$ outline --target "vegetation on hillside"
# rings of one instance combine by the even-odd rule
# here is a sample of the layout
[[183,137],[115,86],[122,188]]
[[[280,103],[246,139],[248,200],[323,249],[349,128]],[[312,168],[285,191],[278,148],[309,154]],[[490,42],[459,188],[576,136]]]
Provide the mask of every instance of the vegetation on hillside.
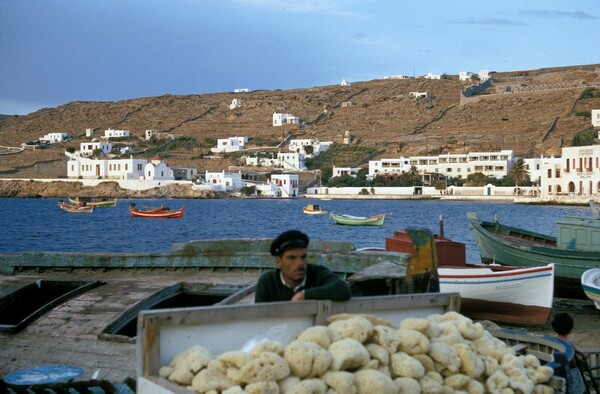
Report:
[[363,163],[367,162],[370,155],[376,153],[375,148],[367,146],[334,144],[328,150],[315,157],[306,160],[306,165],[309,170],[320,170],[323,182],[328,182],[333,173],[333,166],[338,167],[357,167]]
[[598,131],[591,129],[589,130],[585,130],[578,133],[573,138],[571,146],[587,146],[595,144],[596,140],[598,136]]

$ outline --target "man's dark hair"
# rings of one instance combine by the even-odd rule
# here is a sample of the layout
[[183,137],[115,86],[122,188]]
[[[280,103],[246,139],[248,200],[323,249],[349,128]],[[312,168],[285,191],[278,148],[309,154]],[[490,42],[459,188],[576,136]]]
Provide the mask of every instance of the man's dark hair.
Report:
[[569,334],[572,330],[574,326],[574,320],[572,316],[568,313],[564,312],[561,312],[556,314],[553,318],[551,322],[552,327],[557,334],[561,335],[565,335]]

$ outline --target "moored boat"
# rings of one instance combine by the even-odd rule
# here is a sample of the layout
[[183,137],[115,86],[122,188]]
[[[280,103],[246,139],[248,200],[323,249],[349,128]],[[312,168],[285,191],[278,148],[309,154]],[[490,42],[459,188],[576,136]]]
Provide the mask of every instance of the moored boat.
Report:
[[309,204],[304,207],[303,208],[303,213],[313,215],[323,214],[327,212],[327,211],[317,204]]
[[461,296],[461,313],[473,319],[483,319],[516,324],[545,324],[548,320],[552,309],[553,301],[554,267],[553,263],[543,267],[520,268],[495,265],[482,265],[468,264],[464,267],[438,267],[438,272],[440,288],[440,292],[458,292]]
[[589,299],[593,301],[597,309],[600,309],[600,268],[594,268],[584,272],[581,278],[581,285],[585,294]]
[[501,224],[496,220],[492,222],[480,221],[475,213],[469,211],[467,215],[471,231],[476,241],[483,262],[514,266],[536,267],[545,266],[551,263],[555,264],[555,297],[585,298],[580,282],[582,274],[588,269],[597,268],[600,260],[600,243],[597,237],[592,236],[600,231],[600,221],[591,218],[567,217],[557,223],[557,237],[542,234]]
[[156,208],[141,209],[137,209],[134,203],[130,203],[130,212],[133,218],[134,217],[159,218],[183,218],[184,208],[182,207],[176,210],[165,206],[161,206]]
[[67,203],[63,201],[59,201],[58,205],[63,211],[71,213],[89,213],[93,212],[94,208],[95,207],[87,205],[71,204]]
[[386,214],[382,214],[368,217],[348,215],[346,214],[338,214],[330,213],[331,218],[332,217],[336,224],[344,225],[361,226],[380,226],[384,224]]
[[92,199],[88,200],[77,197],[73,198],[69,197],[69,202],[72,204],[77,205],[85,203],[86,205],[91,206],[95,208],[103,208],[116,207],[117,202],[117,198],[113,199]]

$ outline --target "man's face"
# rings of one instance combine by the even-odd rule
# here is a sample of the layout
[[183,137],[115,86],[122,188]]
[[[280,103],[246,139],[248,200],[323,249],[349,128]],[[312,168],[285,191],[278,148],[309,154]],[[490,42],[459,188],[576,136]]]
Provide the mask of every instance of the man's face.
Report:
[[303,247],[298,249],[291,249],[283,252],[282,256],[276,256],[276,266],[282,272],[284,280],[287,284],[293,287],[301,283],[305,276],[308,262],[307,257],[307,250]]

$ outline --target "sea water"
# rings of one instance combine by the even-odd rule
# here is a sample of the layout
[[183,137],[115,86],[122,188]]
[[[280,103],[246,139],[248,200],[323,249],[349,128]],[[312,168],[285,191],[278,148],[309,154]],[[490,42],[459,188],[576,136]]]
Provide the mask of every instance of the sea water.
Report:
[[[311,239],[351,241],[357,248],[374,247],[385,248],[385,237],[392,237],[395,230],[403,230],[409,227],[427,228],[437,235],[441,233],[440,216],[443,222],[443,235],[453,241],[466,243],[467,262],[480,262],[479,255],[475,241],[469,229],[466,213],[473,210],[482,220],[492,221],[497,214],[501,223],[555,236],[555,222],[566,216],[592,216],[588,207],[525,205],[499,202],[419,200],[333,200],[323,201],[308,199],[161,199],[155,200],[119,199],[116,208],[96,208],[93,213],[66,213],[58,207],[58,199],[49,198],[39,199],[2,198],[0,202],[0,253],[56,251],[71,252],[162,252],[171,250],[171,244],[195,240],[239,238],[270,238],[287,229],[298,229],[307,233]],[[307,215],[302,212],[303,206],[310,203],[319,204],[330,212],[360,216],[369,216],[382,213],[388,213],[383,226],[339,226],[327,215]],[[185,207],[184,217],[180,219],[133,218],[128,211],[131,201],[139,208],[165,205],[171,208]]]

